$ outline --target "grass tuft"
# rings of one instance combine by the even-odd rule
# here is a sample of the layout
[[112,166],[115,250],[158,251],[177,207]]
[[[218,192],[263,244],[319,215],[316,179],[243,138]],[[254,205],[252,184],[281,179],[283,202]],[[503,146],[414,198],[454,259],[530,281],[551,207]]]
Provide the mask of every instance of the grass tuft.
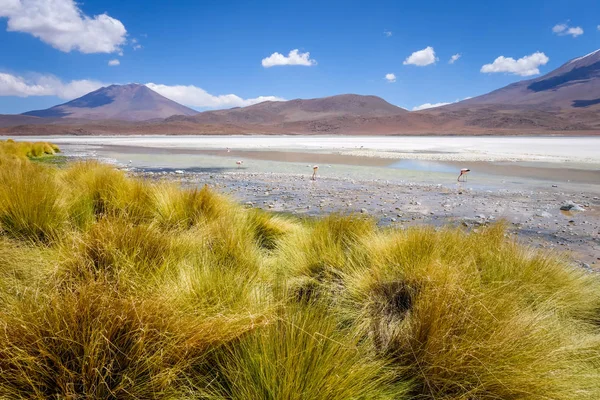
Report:
[[50,144],[0,141],[0,397],[15,399],[137,398],[142,399],[596,399],[600,398],[600,277],[572,266],[560,255],[533,251],[507,238],[505,227],[500,223],[471,234],[459,229],[423,227],[404,230],[378,228],[373,220],[358,215],[303,219],[244,208],[205,186],[191,189],[167,182],[152,182],[129,177],[124,172],[96,162],[70,163],[60,166],[29,161],[59,151]]

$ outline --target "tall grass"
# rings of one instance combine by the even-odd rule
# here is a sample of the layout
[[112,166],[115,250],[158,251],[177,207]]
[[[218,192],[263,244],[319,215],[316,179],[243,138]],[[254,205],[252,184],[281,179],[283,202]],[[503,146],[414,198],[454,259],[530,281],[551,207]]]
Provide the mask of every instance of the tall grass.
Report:
[[303,220],[242,207],[206,187],[188,190],[169,182],[136,180],[113,168],[96,162],[72,163],[61,169],[27,161],[49,147],[4,142],[0,146],[0,168],[0,397],[28,399],[131,398],[320,399],[600,399],[600,284],[598,275],[573,267],[559,255],[535,252],[507,238],[501,223],[472,234],[458,229],[419,228],[400,230],[378,228],[370,218],[339,215]]

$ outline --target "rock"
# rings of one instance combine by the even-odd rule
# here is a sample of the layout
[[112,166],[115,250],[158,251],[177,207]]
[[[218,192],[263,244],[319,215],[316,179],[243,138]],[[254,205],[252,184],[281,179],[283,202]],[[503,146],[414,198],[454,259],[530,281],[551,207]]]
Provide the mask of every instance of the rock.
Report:
[[361,208],[360,212],[363,213],[367,213],[367,209],[363,208]]
[[545,211],[543,211],[535,214],[536,216],[546,218],[551,218],[552,216],[553,215]]
[[570,201],[560,207],[560,210],[565,211],[584,211],[584,208],[580,205]]
[[175,173],[178,174],[184,174],[184,171],[182,170],[175,170]]
[[398,220],[395,218],[391,218],[391,222],[395,222]]
[[552,185],[553,188],[557,188],[559,186],[557,185]]

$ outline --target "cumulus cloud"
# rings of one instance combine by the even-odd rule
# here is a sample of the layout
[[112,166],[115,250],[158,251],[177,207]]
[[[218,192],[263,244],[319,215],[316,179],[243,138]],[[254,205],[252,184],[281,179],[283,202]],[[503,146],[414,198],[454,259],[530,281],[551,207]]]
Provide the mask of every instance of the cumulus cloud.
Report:
[[558,34],[556,35],[562,36],[571,35],[572,37],[576,37],[582,35],[584,32],[582,28],[580,27],[573,27],[569,26],[567,23],[557,24],[552,29],[553,33]]
[[522,76],[529,76],[539,74],[539,66],[545,65],[550,59],[542,52],[536,52],[528,56],[525,56],[517,60],[513,58],[501,56],[495,59],[494,63],[483,65],[481,68],[480,72],[485,73],[496,73],[500,72],[509,73]]
[[170,86],[161,84],[147,83],[147,87],[172,100],[188,106],[200,108],[225,108],[246,106],[266,101],[284,101],[283,98],[272,96],[261,96],[254,98],[244,99],[234,94],[220,95],[213,95],[198,87],[191,85],[178,85]]
[[69,100],[83,95],[102,87],[103,83],[93,80],[75,80],[68,82],[63,82],[56,77],[49,75],[34,75],[28,78],[7,73],[0,73],[0,96],[16,96],[20,97],[39,96],[56,96],[63,99]]
[[262,59],[262,66],[266,68],[277,66],[291,65],[312,66],[317,64],[316,60],[310,59],[310,52],[300,53],[298,49],[295,49],[290,51],[287,57],[277,52],[274,53],[268,57]]
[[390,37],[394,34],[390,31],[385,31],[383,32],[386,37]]
[[28,33],[57,49],[64,52],[75,50],[85,53],[111,53],[120,51],[120,46],[126,42],[126,29],[120,21],[109,16],[105,13],[91,17],[84,14],[73,0],[0,0],[0,18],[4,17],[8,19],[7,24],[7,31]]
[[438,59],[435,54],[433,47],[429,46],[424,49],[412,53],[403,63],[405,65],[428,66],[426,65],[434,64]]
[[[35,74],[28,77],[19,76],[8,73],[0,73],[0,96],[15,96],[19,97],[42,96],[56,96],[62,99],[69,100],[79,97],[109,84],[93,80],[75,80],[68,82],[64,82],[55,76]],[[152,83],[147,83],[147,87],[174,101],[193,107],[217,109],[251,105],[265,101],[283,101],[283,98],[272,96],[261,96],[254,98],[244,99],[234,94],[220,95],[215,96],[198,87],[191,85],[187,86],[179,85],[171,86]]]
[[457,60],[461,58],[462,55],[459,53],[452,55],[449,61],[449,64],[454,64]]
[[120,61],[117,59],[113,59],[108,61],[108,66],[116,66],[120,65]]
[[[84,95],[109,84],[93,80],[75,80],[68,82],[63,82],[59,78],[49,75],[43,75],[35,74],[28,78],[7,73],[0,73],[0,96],[15,96],[19,97],[42,96],[56,96],[65,100],[70,100]],[[152,83],[147,83],[147,87],[174,101],[193,107],[214,109],[246,106],[266,101],[283,101],[283,98],[272,96],[261,96],[254,98],[245,99],[233,94],[215,96],[198,87],[192,85],[186,86],[181,85],[171,86]]]
[[600,31],[600,25],[598,25],[597,28],[598,31]]
[[395,74],[391,73],[389,73],[385,75],[385,79],[390,83],[392,83],[396,82],[396,78]]

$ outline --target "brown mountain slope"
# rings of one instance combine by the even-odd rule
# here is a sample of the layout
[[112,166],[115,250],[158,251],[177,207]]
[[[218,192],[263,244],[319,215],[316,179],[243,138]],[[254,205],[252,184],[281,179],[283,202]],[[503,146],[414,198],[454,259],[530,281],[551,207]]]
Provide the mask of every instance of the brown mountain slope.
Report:
[[501,105],[516,109],[533,109],[552,112],[575,109],[600,109],[600,49],[587,55],[571,60],[557,69],[539,78],[518,82],[481,96],[476,97],[444,107],[454,110],[485,105]]
[[314,121],[345,116],[358,117],[378,117],[408,113],[408,111],[393,105],[378,97],[348,94],[312,99],[300,99],[276,102],[268,101],[246,107],[224,110],[203,112],[191,117],[185,117],[177,116],[167,119],[167,122],[182,121],[213,124],[217,123],[274,125],[304,121]]
[[69,102],[46,109],[27,112],[21,115],[45,118],[73,118],[78,119],[101,120],[113,119],[129,121],[138,121],[154,119],[163,119],[175,115],[195,115],[196,111],[175,102],[155,92],[143,85],[135,84],[127,85],[113,85],[102,88]]

